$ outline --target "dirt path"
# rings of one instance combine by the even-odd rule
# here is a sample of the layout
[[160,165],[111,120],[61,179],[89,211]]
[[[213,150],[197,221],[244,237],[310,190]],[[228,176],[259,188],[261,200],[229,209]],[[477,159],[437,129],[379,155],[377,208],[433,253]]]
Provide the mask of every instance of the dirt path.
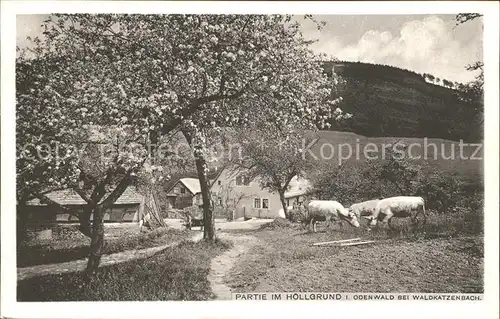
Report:
[[212,291],[215,295],[217,300],[231,300],[231,288],[224,283],[224,278],[236,262],[238,257],[246,252],[257,243],[258,239],[253,236],[238,234],[220,233],[219,238],[233,242],[233,247],[228,251],[223,254],[218,256],[211,261],[211,269],[208,278],[211,285]]
[[[51,274],[58,274],[62,273],[83,271],[87,264],[87,259],[81,259],[68,262],[52,264],[46,264],[20,268],[17,268],[17,280],[19,280]],[[147,258],[165,249],[178,245],[180,241],[156,247],[137,250],[130,250],[102,256],[100,266],[105,266],[124,262],[136,259]],[[198,232],[192,236],[191,241],[198,241],[202,239],[204,233]]]

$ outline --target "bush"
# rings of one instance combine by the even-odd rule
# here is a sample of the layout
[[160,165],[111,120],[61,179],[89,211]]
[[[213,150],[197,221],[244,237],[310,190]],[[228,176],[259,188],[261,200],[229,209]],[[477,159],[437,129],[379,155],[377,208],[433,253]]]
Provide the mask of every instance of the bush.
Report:
[[293,223],[289,220],[284,218],[277,218],[272,221],[273,222],[267,223],[265,224],[260,227],[260,229],[268,229],[270,230],[288,228],[292,228],[294,227]]
[[483,224],[482,213],[479,213],[469,208],[460,207],[449,213],[444,214],[433,211],[428,212],[427,224],[422,227],[421,232],[425,234],[425,236],[429,238],[434,237],[454,237],[464,235],[476,235],[482,233],[483,229]]
[[417,193],[425,199],[426,203],[426,208],[430,213],[431,218],[426,227],[427,231],[434,232],[445,232],[453,235],[464,234],[479,234],[483,232],[484,209],[483,199],[484,193],[483,186],[479,183],[472,183],[462,178],[456,174],[451,174],[438,172],[431,175],[427,178],[421,180]]
[[437,172],[434,173],[419,179],[415,194],[421,196],[425,199],[427,209],[429,209],[444,213],[449,213],[459,206],[464,205],[468,205],[467,202],[469,197],[474,195],[465,191],[465,182],[456,174],[452,174]]
[[[439,171],[431,171],[428,167],[420,166],[407,160],[402,160],[389,158],[388,160],[376,162],[367,161],[364,165],[356,166],[348,166],[340,170],[336,165],[324,166],[319,169],[319,173],[312,181],[318,198],[337,200],[347,207],[354,203],[381,197],[388,197],[405,195],[424,197],[427,211],[432,211],[433,217],[426,230],[432,232],[445,232],[449,234],[478,234],[483,232],[483,203],[484,191],[482,183],[478,178],[472,181],[462,175]],[[291,217],[296,220],[301,218]]]
[[56,240],[69,240],[80,239],[82,240],[87,238],[84,234],[79,231],[79,225],[67,225],[61,224],[54,227],[52,228],[53,236],[54,237],[58,239]]
[[288,211],[287,212],[287,219],[291,221],[291,222],[300,223],[307,223],[309,220],[307,210],[302,206],[300,206],[295,208]]
[[154,239],[162,236],[166,234],[170,231],[168,228],[164,227],[159,227],[147,233],[146,238],[149,239]]
[[183,218],[185,213],[184,210],[180,209],[171,209],[167,211],[163,211],[161,214],[161,216],[164,220],[165,218],[176,219],[181,219]]

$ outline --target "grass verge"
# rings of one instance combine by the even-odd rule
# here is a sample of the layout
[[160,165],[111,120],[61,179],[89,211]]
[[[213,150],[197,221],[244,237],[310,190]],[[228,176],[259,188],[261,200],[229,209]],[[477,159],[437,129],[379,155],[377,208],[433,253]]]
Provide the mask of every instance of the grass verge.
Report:
[[177,246],[165,250],[152,257],[100,268],[96,276],[90,281],[86,281],[83,273],[70,273],[32,278],[18,282],[17,291],[17,301],[136,301],[177,300],[206,300],[214,298],[207,278],[210,268],[211,259],[231,247],[230,243],[218,240],[214,244],[203,241],[195,243],[186,240]]
[[[86,237],[77,230],[67,230],[54,236],[54,239],[40,241],[30,244],[30,243],[19,246],[17,250],[17,267],[25,267],[44,264],[58,263],[87,258],[89,250],[90,239]],[[159,246],[180,240],[187,239],[190,233],[187,231],[183,231],[171,228],[159,228],[152,231],[141,233],[132,233],[126,229],[121,231],[114,229],[108,230],[113,236],[109,238],[105,238],[104,254],[110,254],[128,250],[141,249]]]

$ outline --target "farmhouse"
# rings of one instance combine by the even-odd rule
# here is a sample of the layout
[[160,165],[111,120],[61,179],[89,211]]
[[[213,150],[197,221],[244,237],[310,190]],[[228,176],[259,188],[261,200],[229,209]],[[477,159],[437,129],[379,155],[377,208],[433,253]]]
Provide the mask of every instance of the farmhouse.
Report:
[[[243,172],[236,172],[230,169],[218,169],[216,168],[208,173],[214,207],[214,213],[216,217],[233,219],[244,218],[275,218],[279,217],[279,210],[283,208],[278,193],[274,193],[260,187],[259,178],[248,179]],[[169,210],[180,210],[194,206],[199,206],[203,204],[200,184],[198,179],[193,177],[183,177],[166,187],[166,202],[165,209]],[[309,190],[310,184],[307,179],[294,177],[290,183],[290,189],[285,194],[286,202],[288,206],[292,206],[295,202],[299,203],[303,201]]]
[[175,183],[167,189],[166,193],[167,201],[167,209],[181,209],[195,205],[202,205],[201,189],[199,181],[197,178],[181,178]]
[[[279,217],[279,211],[282,207],[278,192],[271,192],[266,189],[261,188],[258,177],[250,180],[242,172],[234,172],[225,168],[211,181],[211,188],[215,209],[216,216],[223,216],[235,219],[243,217],[248,218],[254,217],[259,218],[275,218]],[[293,201],[302,202],[309,188],[309,182],[305,179],[294,177],[290,183],[290,190],[284,194],[288,205],[293,205]]]
[[278,193],[272,193],[260,187],[258,177],[251,180],[247,178],[244,174],[227,169],[221,169],[211,184],[211,188],[215,209],[215,214],[219,216],[225,216],[231,219],[256,217],[257,218],[274,218],[278,217],[278,210],[282,207],[280,201]]
[[[105,212],[103,222],[137,222],[142,218],[144,209],[144,198],[134,187],[130,186],[124,192],[118,199],[112,207]],[[38,198],[30,200],[26,204],[26,212],[27,220],[33,222],[40,221],[73,222],[77,222],[78,218],[70,214],[55,210],[43,203]],[[76,215],[82,212],[86,203],[73,189],[66,189],[48,193],[46,196],[53,201],[71,210]]]

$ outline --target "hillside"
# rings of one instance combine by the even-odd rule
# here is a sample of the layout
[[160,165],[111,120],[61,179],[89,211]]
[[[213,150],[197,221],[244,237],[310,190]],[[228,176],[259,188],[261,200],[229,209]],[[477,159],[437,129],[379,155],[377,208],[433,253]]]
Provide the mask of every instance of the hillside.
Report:
[[[341,164],[347,161],[347,165],[361,166],[367,161],[363,151],[367,144],[372,144],[370,151],[376,147],[377,151],[369,153],[368,156],[378,156],[377,158],[382,159],[382,150],[384,144],[403,143],[408,146],[413,145],[410,156],[417,157],[409,160],[429,171],[437,171],[455,173],[475,183],[482,181],[484,168],[483,163],[484,152],[482,148],[475,154],[476,146],[464,146],[461,159],[459,142],[455,141],[437,138],[393,137],[369,137],[349,132],[323,130],[316,133],[309,133],[308,137],[314,137],[318,141],[309,149],[318,159],[318,164],[323,163],[338,165],[339,161],[339,153],[342,152]],[[195,169],[186,167],[186,170],[179,170],[175,173],[172,167],[170,170],[172,175],[170,180],[164,182],[163,188],[168,189],[180,178],[189,177],[198,178]],[[210,180],[217,174],[216,168],[220,168],[221,163],[211,161],[209,175]],[[305,155],[314,160],[308,152]],[[348,157],[350,148],[353,154]],[[472,155],[479,159],[471,159]],[[306,148],[311,139],[307,141]],[[454,147],[454,154],[451,152]]]
[[446,87],[427,83],[422,75],[390,66],[348,62],[326,62],[324,66],[326,74],[334,72],[343,80],[338,86],[337,95],[342,97],[343,101],[340,106],[345,111],[353,114],[352,118],[342,123],[332,122],[331,130],[348,131],[367,136],[395,136],[440,138],[454,140],[478,141],[482,139],[482,126],[476,123],[480,122],[483,116],[475,114],[474,107],[459,100],[457,91]]
[[[464,146],[461,157],[459,142],[436,138],[426,138],[388,137],[368,137],[349,132],[323,131],[319,131],[317,135],[318,140],[311,150],[318,159],[319,162],[326,162],[334,165],[338,165],[340,152],[344,158],[350,157],[348,160],[342,160],[341,163],[348,162],[348,165],[362,165],[366,160],[364,153],[364,149],[367,144],[374,144],[366,149],[369,150],[377,149],[377,151],[369,152],[368,156],[377,157],[379,160],[383,158],[382,148],[384,144],[392,144],[398,142],[402,143],[408,146],[413,145],[410,155],[415,157],[409,160],[429,171],[437,171],[448,172],[452,174],[456,173],[474,182],[478,182],[482,181],[484,168],[483,163],[484,150],[482,148],[476,153],[476,146]],[[321,157],[321,149],[323,149],[323,157]],[[349,157],[349,149],[353,151]],[[407,151],[404,156],[409,156]],[[454,154],[451,152],[454,147]],[[436,145],[435,149],[432,145]],[[332,148],[334,153],[331,152]]]

